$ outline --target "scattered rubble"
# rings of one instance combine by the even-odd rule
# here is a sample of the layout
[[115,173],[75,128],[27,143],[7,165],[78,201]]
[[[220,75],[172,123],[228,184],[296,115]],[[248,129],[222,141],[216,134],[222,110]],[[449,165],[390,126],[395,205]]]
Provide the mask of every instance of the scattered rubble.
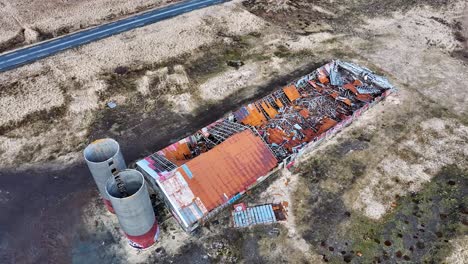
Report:
[[228,62],[227,60],[227,65],[235,68],[238,69],[245,64],[243,63],[245,62],[238,60],[229,60]]

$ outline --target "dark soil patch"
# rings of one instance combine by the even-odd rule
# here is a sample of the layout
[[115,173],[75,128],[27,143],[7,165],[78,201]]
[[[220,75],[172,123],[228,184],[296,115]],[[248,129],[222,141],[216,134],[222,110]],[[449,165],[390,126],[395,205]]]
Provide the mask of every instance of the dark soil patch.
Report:
[[[0,135],[4,135],[13,130],[19,127],[35,123],[40,122],[44,124],[51,124],[60,118],[64,116],[68,108],[68,101],[60,106],[53,107],[47,110],[42,110],[31,113],[27,115],[20,121],[14,122],[12,121],[4,125],[0,126]],[[18,160],[21,162],[26,162],[29,160]]]
[[[317,189],[312,190],[319,195],[317,199],[318,200],[310,201],[311,210],[311,214],[307,216],[301,214],[301,217],[297,220],[302,223],[306,222],[313,225],[315,228],[309,229],[303,233],[303,238],[318,248],[319,244],[319,241],[327,241],[327,244],[335,244],[328,241],[333,241],[333,237],[336,232],[336,228],[346,217],[344,214],[346,208],[336,194]],[[320,249],[320,253],[326,253],[328,248]]]
[[[96,229],[91,232],[83,227],[79,227],[75,235],[73,242],[73,249],[71,253],[73,263],[122,263],[123,256],[119,253],[115,252],[109,245],[118,243],[110,231],[104,226],[106,223],[96,221]],[[126,239],[123,237],[117,237],[117,239]],[[104,214],[104,211],[100,212]]]
[[[468,171],[461,169],[455,165],[445,167],[418,193],[403,197],[399,197],[397,202],[398,206],[381,221],[377,222],[352,214],[349,220],[343,216],[341,195],[329,195],[319,188],[317,182],[309,182],[308,186],[311,195],[310,200],[306,202],[313,209],[303,212],[300,207],[296,211],[296,218],[300,226],[305,225],[311,227],[302,233],[303,238],[314,246],[318,254],[326,254],[330,262],[338,262],[369,263],[376,262],[376,256],[382,263],[393,263],[397,259],[410,260],[416,263],[441,263],[450,251],[450,246],[445,241],[447,237],[453,238],[461,235],[467,230],[463,223],[465,215],[461,209],[466,203],[466,191],[468,187]],[[335,228],[345,221],[348,221],[347,229],[344,233]],[[343,256],[343,252],[360,252],[360,256],[348,254]],[[333,245],[336,250],[332,251],[320,245]],[[453,180],[454,185],[446,183]],[[413,234],[412,236],[403,234]]]
[[[177,255],[168,257],[168,258],[163,259],[162,263],[197,263],[201,264],[206,263],[211,263],[210,259],[206,257],[206,253],[205,249],[201,246],[197,244],[193,243],[190,243],[182,248],[182,250]],[[160,262],[162,258],[158,257],[156,257],[152,260],[155,262]],[[150,261],[147,262],[151,262],[151,259]]]
[[81,224],[81,209],[97,195],[95,185],[84,164],[80,164],[59,170],[52,167],[44,168],[35,168],[25,171],[3,168],[0,172],[0,185],[10,192],[8,202],[0,204],[0,210],[4,213],[0,215],[0,241],[1,263],[63,263],[70,262],[71,252],[71,244],[76,230]]
[[339,143],[339,144],[334,150],[335,154],[339,157],[342,157],[348,153],[354,151],[358,151],[367,149],[369,147],[369,143],[365,141],[350,139],[348,139],[343,142]]
[[348,255],[343,256],[343,261],[347,263],[350,263],[353,259],[353,255],[348,254]]
[[38,33],[38,41],[44,41],[53,38],[54,36],[53,32],[46,31],[39,28],[32,29]]
[[254,235],[252,236],[248,236],[248,238],[244,241],[242,249],[242,257],[246,262],[247,263],[266,263],[266,262],[261,255],[260,257],[258,243],[259,237],[258,237]]
[[122,75],[127,73],[129,69],[128,68],[128,67],[123,66],[119,66],[114,69],[114,73],[117,74]]
[[25,41],[25,36],[24,34],[25,30],[23,29],[21,29],[15,36],[8,40],[0,43],[0,53],[13,49],[17,47],[22,43]]
[[464,49],[456,50],[451,53],[452,57],[454,57],[460,59],[466,63],[468,63],[468,48]]
[[[405,12],[415,7],[428,5],[434,7],[448,7],[452,1],[448,0],[413,0],[409,1],[405,0],[389,0],[379,1],[375,0],[367,1],[350,1],[342,0],[334,1],[322,0],[308,1],[304,0],[294,1],[286,1],[286,5],[278,8],[277,3],[264,0],[247,0],[242,3],[249,11],[267,20],[293,32],[301,34],[307,34],[309,25],[329,24],[335,31],[349,34],[355,30],[356,25],[363,23],[362,18],[388,15],[395,11],[400,11]],[[329,12],[322,12],[313,8],[319,6]]]
[[70,33],[74,30],[72,26],[63,26],[59,28],[56,31],[55,36],[60,36],[65,35]]

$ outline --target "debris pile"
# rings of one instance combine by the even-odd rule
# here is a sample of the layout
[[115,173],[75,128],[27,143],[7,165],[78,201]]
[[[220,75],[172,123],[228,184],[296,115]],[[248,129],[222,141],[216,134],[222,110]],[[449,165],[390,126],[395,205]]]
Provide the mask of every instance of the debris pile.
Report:
[[[385,78],[377,75],[368,69],[354,64],[336,60],[321,67],[313,72],[257,101],[249,104],[189,136],[137,162],[137,167],[145,176],[154,189],[163,197],[169,209],[181,225],[187,231],[191,231],[224,208],[234,203],[246,192],[260,183],[274,172],[283,167],[289,168],[300,155],[314,147],[349,124],[364,111],[387,96],[394,88]],[[252,224],[262,220],[250,220],[251,216],[239,213],[238,222],[239,226]],[[273,216],[270,221],[277,221]]]
[[342,121],[350,117],[356,111],[392,87],[386,79],[376,75],[369,70],[350,63],[342,62],[337,60],[318,69],[297,82],[275,92],[253,103],[243,107],[234,113],[237,120],[242,124],[254,127],[274,152],[278,159],[281,160],[296,152],[310,142],[317,140],[322,134]]

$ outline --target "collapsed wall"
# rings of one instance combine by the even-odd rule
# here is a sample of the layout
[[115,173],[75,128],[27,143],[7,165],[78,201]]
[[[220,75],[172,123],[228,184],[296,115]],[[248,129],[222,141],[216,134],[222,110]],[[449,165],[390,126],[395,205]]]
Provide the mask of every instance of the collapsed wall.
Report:
[[199,225],[227,206],[239,199],[244,193],[261,182],[278,169],[284,167],[289,168],[299,156],[313,148],[349,124],[364,111],[387,96],[395,88],[383,77],[378,75],[366,68],[353,64],[336,60],[326,65],[253,103],[247,105],[189,136],[137,162],[137,167],[144,175],[153,188],[159,191],[171,212],[186,231],[192,231]]

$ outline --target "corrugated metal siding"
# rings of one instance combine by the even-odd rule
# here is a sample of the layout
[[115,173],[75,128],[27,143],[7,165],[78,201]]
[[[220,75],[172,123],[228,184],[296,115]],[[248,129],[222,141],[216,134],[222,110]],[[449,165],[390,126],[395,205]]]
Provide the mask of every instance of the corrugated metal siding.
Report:
[[271,204],[265,205],[250,207],[243,211],[233,213],[234,225],[236,227],[245,227],[253,225],[258,224],[272,223],[277,221]]
[[211,150],[191,160],[185,164],[191,172],[192,177],[188,176],[183,168],[178,168],[177,171],[182,174],[189,187],[195,196],[199,198],[209,212],[218,206],[223,204],[229,199],[238,193],[244,190],[253,183],[261,176],[265,175],[273,168],[277,165],[277,160],[262,140],[256,136],[250,130],[246,130],[232,136],[222,143]]
[[181,212],[184,217],[189,223],[193,223],[197,221],[197,219],[190,209],[190,207],[186,207],[181,210]]

